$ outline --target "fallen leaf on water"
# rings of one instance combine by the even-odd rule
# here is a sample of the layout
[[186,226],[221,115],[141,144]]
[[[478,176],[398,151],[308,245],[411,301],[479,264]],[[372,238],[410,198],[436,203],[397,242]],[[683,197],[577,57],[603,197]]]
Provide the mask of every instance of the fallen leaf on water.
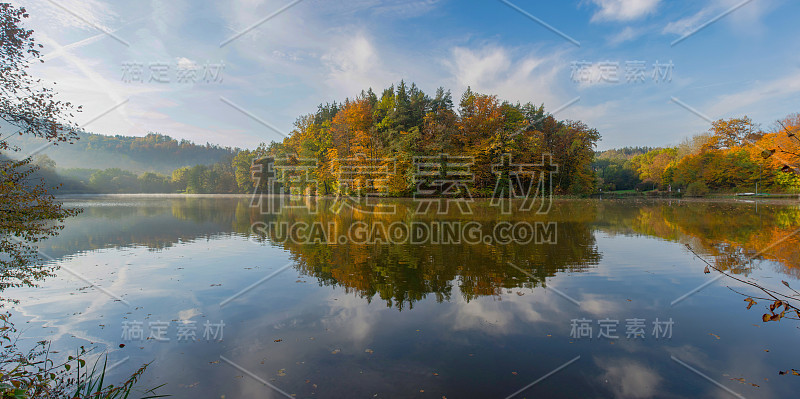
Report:
[[365,348],[365,353],[368,353],[371,354],[375,352],[371,349],[367,348],[366,350]]
[[514,371],[511,373],[514,375],[518,375],[518,373]]
[[770,321],[771,315],[767,314],[763,314],[762,319],[763,322],[766,322]]
[[198,385],[199,385],[199,381],[198,381],[188,385],[179,385],[180,387],[185,388],[192,388]]
[[340,349],[336,349],[332,351],[331,354],[336,354],[340,353]]
[[749,298],[744,299],[744,301],[748,302],[747,309],[749,309],[755,304],[757,304],[757,302],[751,298],[747,297]]
[[283,340],[281,339],[275,339],[274,342],[277,342],[275,343],[280,342]]
[[720,337],[718,335],[711,333],[708,334],[710,335],[716,338],[716,339],[720,339]]
[[280,369],[277,374],[277,375],[281,377],[286,376],[285,369]]
[[518,292],[515,293],[519,296],[523,296],[525,294],[523,293],[518,291]]

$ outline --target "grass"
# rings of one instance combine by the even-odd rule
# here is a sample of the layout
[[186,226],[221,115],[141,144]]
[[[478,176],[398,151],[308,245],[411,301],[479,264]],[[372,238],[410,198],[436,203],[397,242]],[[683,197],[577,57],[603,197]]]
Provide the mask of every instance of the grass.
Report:
[[126,399],[130,397],[145,399],[166,397],[170,395],[160,395],[155,392],[164,385],[138,392],[135,387],[149,365],[143,365],[118,387],[107,383],[107,355],[103,357],[103,363],[101,368],[99,356],[91,368],[87,368],[85,357],[89,352],[84,347],[80,347],[76,356],[70,356],[62,363],[56,363],[50,357],[51,352],[47,341],[39,341],[33,348],[26,352],[20,351],[17,346],[17,331],[8,319],[10,313],[0,313],[0,367],[0,399],[41,399],[60,398],[83,399]]
[[[80,367],[86,363],[78,359],[78,380],[74,389],[75,393],[70,398],[123,399],[127,399],[133,391],[133,387],[144,372],[149,364],[143,365],[126,381],[121,385],[117,387],[113,385],[104,386],[107,367],[107,354],[103,360],[103,366],[101,370],[96,369],[100,359],[98,358],[91,370],[85,374],[81,374]],[[161,385],[144,391],[140,399],[146,399],[166,397],[170,395],[157,395],[155,391],[166,384]]]

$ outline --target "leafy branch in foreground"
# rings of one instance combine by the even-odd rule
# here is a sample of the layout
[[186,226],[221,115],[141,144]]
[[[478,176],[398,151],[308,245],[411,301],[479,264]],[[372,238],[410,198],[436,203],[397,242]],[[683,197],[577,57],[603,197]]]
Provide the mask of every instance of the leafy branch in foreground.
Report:
[[[747,304],[747,310],[757,303],[755,299],[763,300],[772,302],[768,305],[769,313],[762,314],[762,322],[774,321],[778,321],[785,317],[791,319],[800,320],[800,309],[788,301],[796,301],[800,300],[800,293],[792,288],[787,281],[782,280],[783,285],[793,292],[792,294],[783,293],[764,287],[757,283],[750,281],[744,279],[725,272],[707,261],[693,250],[690,245],[686,244],[687,249],[707,265],[703,273],[710,273],[710,268],[728,277],[745,284],[758,289],[767,295],[767,297],[749,296],[730,287],[727,288],[747,298],[743,299]],[[786,312],[794,313],[797,317],[786,316]],[[783,310],[779,310],[782,306]]]
[[[71,143],[77,136],[77,127],[67,119],[72,117],[73,105],[57,100],[54,90],[42,86],[41,81],[29,75],[27,69],[33,59],[42,61],[40,51],[41,45],[35,42],[32,30],[25,29],[20,22],[29,16],[24,8],[16,8],[8,3],[0,3],[0,120],[3,128],[11,127],[9,134],[0,128],[0,151],[20,151],[19,147],[8,141],[10,137],[18,134],[43,138],[54,144],[61,142]],[[77,214],[78,210],[64,208],[52,195],[43,181],[35,182],[33,176],[37,169],[29,156],[21,160],[10,159],[6,154],[0,154],[0,290],[13,286],[33,286],[35,280],[48,276],[48,270],[34,265],[36,254],[35,243],[44,238],[58,234],[65,218]]]
[[4,133],[0,137],[0,150],[20,150],[17,146],[9,143],[7,139],[16,134],[40,137],[54,143],[61,142],[70,142],[77,138],[77,126],[67,120],[73,116],[72,111],[81,112],[81,107],[74,108],[73,104],[56,99],[56,92],[51,88],[43,86],[41,80],[30,76],[27,71],[33,60],[44,62],[40,50],[43,46],[35,42],[32,30],[25,29],[22,25],[22,20],[30,16],[24,7],[16,8],[10,3],[0,3],[0,119],[17,130],[8,134]]
[[33,286],[35,281],[51,275],[53,267],[46,267],[36,263],[38,253],[35,244],[42,239],[56,235],[63,227],[63,223],[66,218],[77,214],[82,210],[66,208],[49,193],[45,182],[32,182],[31,175],[36,172],[36,167],[30,167],[31,157],[20,161],[0,161],[0,251],[3,255],[0,259],[0,292],[8,287]]
[[[21,135],[43,138],[50,144],[70,143],[77,139],[77,126],[70,121],[74,108],[71,103],[58,100],[54,90],[43,86],[41,81],[26,73],[33,60],[43,62],[40,51],[41,45],[35,42],[32,31],[22,27],[22,20],[30,16],[24,8],[18,8],[9,3],[0,3],[0,127],[9,128],[10,132],[0,129],[0,151],[20,152],[20,147],[9,141],[12,136]],[[0,152],[0,290],[16,286],[33,286],[37,280],[51,275],[56,266],[44,266],[37,264],[36,242],[57,234],[66,218],[77,214],[79,210],[66,208],[50,193],[44,181],[35,182],[34,174],[38,168],[32,164],[31,155],[17,161]],[[86,369],[84,356],[88,353],[82,346],[77,357],[69,357],[65,362],[57,363],[50,358],[51,353],[48,341],[39,341],[28,353],[18,350],[16,332],[7,313],[0,313],[0,383],[0,395],[4,398],[127,398],[148,365],[143,366],[119,387],[105,384],[106,367]],[[145,391],[146,397],[153,397],[155,389]],[[76,363],[77,367],[73,373],[72,365]]]

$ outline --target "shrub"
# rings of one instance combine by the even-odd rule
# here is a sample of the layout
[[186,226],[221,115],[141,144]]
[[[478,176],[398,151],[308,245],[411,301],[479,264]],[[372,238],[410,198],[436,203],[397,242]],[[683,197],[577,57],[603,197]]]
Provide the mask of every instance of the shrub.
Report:
[[709,193],[709,189],[705,183],[701,181],[695,181],[687,186],[685,193],[686,196],[693,197],[703,197]]

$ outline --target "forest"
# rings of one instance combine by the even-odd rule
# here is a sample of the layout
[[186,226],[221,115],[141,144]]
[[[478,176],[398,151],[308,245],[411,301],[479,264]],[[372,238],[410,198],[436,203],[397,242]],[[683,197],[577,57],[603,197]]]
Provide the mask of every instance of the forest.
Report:
[[[168,173],[177,168],[188,165],[202,164],[207,165],[220,161],[237,153],[238,149],[207,143],[202,145],[183,139],[179,140],[163,134],[151,132],[141,137],[99,134],[78,131],[75,135],[75,139],[71,144],[54,146],[41,152],[55,161],[60,169],[95,169],[118,168],[135,172],[139,174],[145,172]],[[47,141],[33,136],[14,136],[8,141],[21,149],[21,154],[34,151],[42,146]]]
[[776,122],[772,128],[765,130],[747,116],[714,121],[708,131],[685,139],[677,146],[661,148],[626,148],[598,153],[593,165],[597,173],[598,188],[606,191],[621,190],[657,190],[666,191],[684,189],[691,195],[699,196],[711,192],[762,192],[795,193],[800,192],[800,139],[795,135],[800,126],[800,114],[792,114]]
[[265,149],[267,154],[276,158],[313,160],[316,166],[313,177],[318,194],[341,194],[341,163],[359,158],[390,171],[386,181],[380,189],[381,194],[392,196],[410,196],[415,190],[415,157],[465,157],[470,165],[470,181],[465,183],[471,196],[491,196],[497,180],[495,166],[502,162],[533,165],[542,164],[544,154],[550,154],[558,170],[553,179],[553,191],[558,194],[584,194],[593,191],[595,179],[591,166],[596,145],[600,138],[599,132],[580,121],[559,120],[545,111],[544,105],[512,103],[498,99],[495,95],[475,93],[468,87],[456,104],[449,91],[439,87],[433,97],[427,95],[414,84],[408,85],[403,81],[388,88],[378,96],[370,89],[342,103],[321,105],[316,112],[299,118],[291,135],[280,143],[274,143]]
[[[82,132],[73,151],[92,151],[145,164],[172,163],[176,167],[145,171],[119,166],[107,168],[65,167],[47,155],[36,155],[33,163],[41,168],[36,174],[54,185],[61,183],[61,193],[250,193],[255,185],[249,168],[254,160],[267,156],[292,162],[314,164],[313,172],[303,181],[292,181],[294,193],[308,189],[310,180],[314,182],[315,195],[343,194],[341,170],[345,161],[359,159],[373,162],[372,167],[391,171],[379,191],[386,196],[412,196],[418,182],[415,159],[449,156],[470,160],[471,179],[466,185],[472,197],[491,196],[497,180],[495,166],[504,161],[516,164],[540,164],[543,154],[550,154],[558,170],[553,176],[554,194],[584,196],[605,192],[659,192],[677,195],[703,196],[709,193],[754,192],[791,193],[800,192],[800,141],[794,133],[800,126],[800,114],[789,115],[766,130],[746,116],[714,121],[707,131],[685,139],[680,144],[669,147],[627,147],[602,151],[594,150],[601,137],[599,132],[580,121],[558,120],[541,105],[513,103],[467,89],[456,103],[449,91],[441,87],[430,97],[415,85],[401,82],[383,90],[379,97],[371,88],[352,99],[319,105],[316,111],[298,118],[289,136],[280,142],[263,143],[255,149],[228,148],[209,144],[201,145],[155,133],[142,137],[106,136]],[[68,146],[62,145],[47,153],[59,160]]]
[[[313,178],[318,182],[319,195],[334,194],[338,186],[336,172],[342,160],[359,157],[393,163],[392,173],[382,193],[391,196],[412,195],[415,186],[413,158],[418,157],[446,155],[471,158],[474,178],[470,183],[471,195],[490,196],[497,180],[491,167],[503,159],[504,154],[516,164],[541,164],[543,154],[552,154],[552,162],[560,168],[554,176],[554,190],[560,194],[588,194],[595,188],[595,177],[591,165],[600,133],[579,121],[562,121],[545,112],[544,105],[512,103],[500,100],[494,95],[476,93],[468,88],[456,105],[449,91],[439,87],[434,96],[427,95],[414,84],[408,85],[403,81],[382,91],[379,97],[370,88],[355,98],[318,106],[316,112],[298,118],[289,137],[280,142],[265,143],[253,150],[236,150],[210,165],[199,164],[179,167],[168,174],[151,172],[136,173],[117,167],[100,170],[85,168],[61,168],[58,174],[84,187],[87,192],[119,193],[148,192],[221,193],[243,193],[252,191],[253,183],[249,170],[253,160],[267,155],[280,158],[312,160],[316,166]],[[37,162],[46,170],[53,160],[45,159]],[[149,136],[156,145],[161,145],[161,136]]]

